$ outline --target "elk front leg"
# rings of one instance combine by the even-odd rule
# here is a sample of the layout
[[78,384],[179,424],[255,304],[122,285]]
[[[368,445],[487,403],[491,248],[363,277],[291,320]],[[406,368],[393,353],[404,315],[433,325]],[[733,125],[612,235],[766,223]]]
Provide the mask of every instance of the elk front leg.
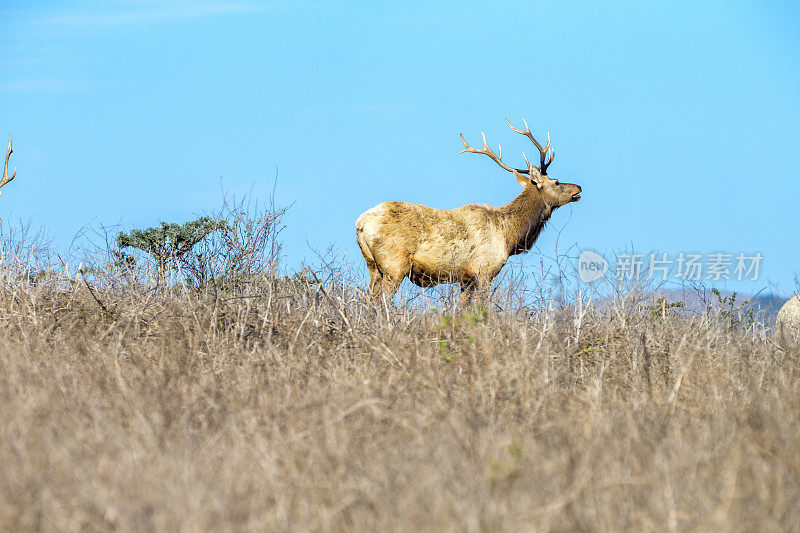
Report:
[[460,284],[461,288],[460,301],[461,306],[465,307],[469,306],[473,302],[475,289],[477,284],[475,280],[471,280],[462,281]]
[[481,303],[488,298],[488,289],[490,286],[494,276],[488,276],[481,275],[461,282],[461,305],[463,306],[472,305],[477,300]]

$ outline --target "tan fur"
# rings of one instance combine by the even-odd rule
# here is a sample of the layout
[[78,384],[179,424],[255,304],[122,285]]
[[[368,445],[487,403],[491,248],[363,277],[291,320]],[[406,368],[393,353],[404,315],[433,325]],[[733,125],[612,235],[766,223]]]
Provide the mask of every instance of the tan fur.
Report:
[[403,279],[407,277],[418,286],[429,287],[441,283],[460,283],[467,299],[474,288],[488,285],[504,266],[509,256],[529,250],[554,209],[578,198],[581,188],[573,184],[562,184],[546,177],[541,188],[531,178],[515,173],[524,189],[511,203],[500,207],[477,204],[470,204],[450,210],[441,210],[422,205],[403,202],[384,202],[363,213],[356,222],[357,240],[370,272],[370,290],[375,297],[382,293],[389,299],[393,296]]
[[782,306],[777,316],[776,322],[777,330],[791,337],[795,337],[800,336],[800,295],[795,295]]

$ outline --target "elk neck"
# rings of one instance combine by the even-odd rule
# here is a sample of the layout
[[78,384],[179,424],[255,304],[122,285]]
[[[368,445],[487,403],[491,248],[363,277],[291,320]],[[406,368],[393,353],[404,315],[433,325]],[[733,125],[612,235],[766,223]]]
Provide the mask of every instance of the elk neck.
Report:
[[526,252],[532,247],[552,213],[552,208],[546,203],[542,194],[536,187],[528,186],[516,197],[509,203],[499,208],[508,250],[510,255],[513,255]]

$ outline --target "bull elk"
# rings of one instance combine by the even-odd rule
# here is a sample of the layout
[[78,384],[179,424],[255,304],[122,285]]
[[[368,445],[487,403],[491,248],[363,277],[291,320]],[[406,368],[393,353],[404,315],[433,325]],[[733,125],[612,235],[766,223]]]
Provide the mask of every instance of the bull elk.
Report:
[[502,161],[502,149],[496,155],[489,146],[483,133],[483,149],[472,148],[461,135],[464,152],[486,155],[503,169],[513,174],[523,189],[509,204],[498,207],[482,204],[469,204],[449,210],[440,210],[423,205],[397,201],[383,202],[363,213],[356,221],[357,240],[370,274],[370,294],[374,297],[392,298],[404,278],[421,287],[431,287],[440,283],[460,283],[462,304],[468,302],[476,289],[488,286],[511,256],[529,251],[555,209],[580,199],[581,187],[548,177],[548,170],[556,152],[550,148],[550,137],[544,147],[535,139],[524,119],[525,130],[517,129],[506,119],[512,130],[527,137],[540,152],[540,163],[538,167],[526,159],[527,169],[519,169],[508,166]]
[[4,167],[4,171],[2,179],[0,182],[0,189],[15,178],[16,174],[16,167],[10,179],[7,174],[9,160],[12,153],[13,153],[11,137],[9,135],[9,143],[5,160]]

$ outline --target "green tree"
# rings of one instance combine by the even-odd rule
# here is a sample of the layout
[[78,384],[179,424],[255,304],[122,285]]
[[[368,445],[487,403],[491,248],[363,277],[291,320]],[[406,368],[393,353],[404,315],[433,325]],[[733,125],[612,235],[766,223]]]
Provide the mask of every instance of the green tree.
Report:
[[228,225],[225,221],[204,216],[192,221],[182,224],[162,222],[160,227],[148,228],[143,230],[135,229],[128,234],[121,232],[117,238],[117,243],[120,249],[133,248],[140,250],[152,256],[156,262],[158,286],[162,286],[167,271],[176,268],[192,249],[196,245],[215,231],[226,229]]

